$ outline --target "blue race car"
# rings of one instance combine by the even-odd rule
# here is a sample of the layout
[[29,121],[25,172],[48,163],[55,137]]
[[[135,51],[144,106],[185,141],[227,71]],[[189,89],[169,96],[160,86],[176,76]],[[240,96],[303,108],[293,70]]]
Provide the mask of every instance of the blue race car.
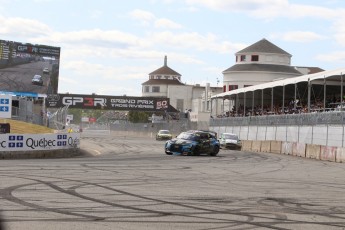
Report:
[[175,138],[171,140],[166,141],[165,146],[165,153],[168,155],[195,155],[206,154],[212,156],[216,156],[219,152],[220,144],[216,137],[209,131],[192,130],[190,131],[182,132]]

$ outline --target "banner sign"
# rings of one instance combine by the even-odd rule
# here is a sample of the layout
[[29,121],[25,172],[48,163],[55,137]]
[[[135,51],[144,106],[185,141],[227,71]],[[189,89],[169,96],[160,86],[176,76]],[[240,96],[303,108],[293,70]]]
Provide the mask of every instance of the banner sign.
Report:
[[55,134],[0,134],[0,151],[25,151],[46,150],[68,149],[71,148],[80,148],[80,133],[57,133]]
[[92,109],[120,110],[124,110],[151,111],[168,111],[171,107],[169,104],[169,98],[163,98],[141,97],[115,96],[90,95],[70,94],[56,94],[52,95],[47,95],[46,102],[46,108],[58,108],[63,107],[68,105],[69,108]]
[[10,95],[0,95],[0,118],[11,118],[12,112],[12,96]]

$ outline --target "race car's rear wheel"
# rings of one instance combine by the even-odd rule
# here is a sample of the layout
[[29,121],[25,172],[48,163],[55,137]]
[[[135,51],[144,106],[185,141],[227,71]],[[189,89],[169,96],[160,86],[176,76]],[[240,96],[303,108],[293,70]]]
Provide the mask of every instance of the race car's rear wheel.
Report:
[[210,154],[211,156],[215,156],[219,153],[219,149],[220,149],[218,145],[215,145],[213,148],[212,152]]

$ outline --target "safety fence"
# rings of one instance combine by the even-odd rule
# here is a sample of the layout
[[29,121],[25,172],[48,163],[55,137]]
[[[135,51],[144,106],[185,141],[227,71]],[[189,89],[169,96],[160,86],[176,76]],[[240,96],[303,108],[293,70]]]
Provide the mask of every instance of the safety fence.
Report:
[[217,132],[218,134],[225,133],[234,133],[238,135],[241,140],[264,141],[280,141],[301,143],[310,144],[317,144],[326,146],[345,147],[344,126],[342,125],[326,125],[304,126],[298,126],[293,126],[210,126],[210,130]]
[[130,123],[110,124],[110,131],[113,133],[125,136],[136,136],[149,137],[154,138],[157,132],[162,129],[167,130],[171,132],[174,137],[184,131],[190,130],[201,129],[209,129],[208,122],[192,122],[188,120],[179,121],[173,121],[165,123]]
[[49,111],[49,114],[47,114],[47,126],[54,129],[58,130],[62,130],[65,129],[68,112],[68,107],[70,106],[64,106],[53,111]]
[[255,117],[241,117],[219,118],[210,120],[210,130],[216,131],[218,134],[225,133],[236,133],[242,141],[242,150],[246,151],[278,153],[322,160],[338,162],[345,162],[345,129],[344,124],[345,112],[325,112],[323,113],[300,114],[286,115],[274,115]]
[[282,125],[297,125],[302,126],[309,125],[332,124],[340,124],[344,123],[345,119],[345,112],[337,111],[330,111],[332,112],[312,113],[293,114],[279,115],[253,116],[243,117],[230,117],[214,118],[210,119],[210,126],[252,126],[250,125],[259,126]]

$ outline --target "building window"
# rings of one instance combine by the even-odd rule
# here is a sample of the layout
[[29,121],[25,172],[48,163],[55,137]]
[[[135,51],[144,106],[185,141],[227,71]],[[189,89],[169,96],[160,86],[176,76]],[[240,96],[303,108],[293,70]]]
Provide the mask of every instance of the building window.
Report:
[[161,92],[160,91],[160,87],[158,86],[153,86],[152,88],[152,92],[157,93]]
[[229,91],[238,89],[238,85],[229,85]]
[[240,58],[241,62],[245,62],[246,60],[246,55],[241,55]]
[[259,55],[252,55],[251,57],[251,61],[259,61]]
[[238,56],[236,56],[236,62],[238,62]]
[[226,85],[224,85],[223,88],[223,92],[226,92]]
[[148,86],[144,86],[144,92],[148,93],[149,92],[149,88],[151,87]]

